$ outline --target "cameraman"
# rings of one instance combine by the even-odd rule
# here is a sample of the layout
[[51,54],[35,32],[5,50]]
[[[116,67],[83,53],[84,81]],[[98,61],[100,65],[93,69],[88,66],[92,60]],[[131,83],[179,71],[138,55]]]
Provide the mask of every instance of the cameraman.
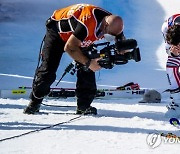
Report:
[[180,14],[175,14],[170,17],[169,17],[167,21],[166,20],[162,26],[162,31],[165,39],[166,45],[166,51],[168,54],[168,58],[166,66],[166,70],[168,78],[168,79],[170,85],[170,89],[169,89],[171,97],[170,98],[172,99],[167,107],[168,109],[168,110],[165,114],[166,117],[170,118],[175,117],[180,118]]
[[24,110],[24,114],[34,114],[39,111],[41,103],[44,97],[49,94],[51,84],[55,81],[56,77],[56,72],[60,62],[60,60],[64,51],[68,53],[73,59],[88,69],[90,70],[85,72],[82,68],[77,71],[76,93],[77,99],[77,107],[76,114],[97,114],[97,109],[90,106],[94,98],[96,93],[96,89],[95,72],[101,69],[100,65],[98,63],[99,58],[94,59],[90,60],[82,53],[81,48],[83,47],[87,47],[93,43],[93,42],[103,38],[110,39],[114,39],[119,40],[124,39],[123,30],[123,19],[119,16],[113,15],[109,12],[99,7],[88,4],[76,4],[71,6],[54,11],[53,15],[47,20],[46,25],[46,34],[42,51],[42,62],[40,66],[36,69],[34,80],[32,85],[33,89],[30,96],[31,99],[29,104]]

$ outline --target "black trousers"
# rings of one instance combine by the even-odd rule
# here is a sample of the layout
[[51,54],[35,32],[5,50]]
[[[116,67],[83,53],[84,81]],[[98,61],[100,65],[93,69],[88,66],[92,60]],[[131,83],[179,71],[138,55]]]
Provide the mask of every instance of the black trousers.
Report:
[[[36,98],[41,98],[47,95],[50,91],[50,87],[55,80],[56,78],[56,72],[60,63],[61,58],[64,52],[64,48],[65,42],[63,42],[58,33],[56,26],[54,22],[48,22],[46,26],[47,29],[43,47],[42,52],[42,61],[40,66],[36,70],[36,74],[33,83],[33,93]],[[93,100],[95,96],[96,92],[96,88],[95,73],[92,71],[84,71],[83,69],[79,69],[77,72],[76,94],[77,98],[77,106],[80,107],[89,107]],[[31,99],[32,99],[32,94],[30,95]]]

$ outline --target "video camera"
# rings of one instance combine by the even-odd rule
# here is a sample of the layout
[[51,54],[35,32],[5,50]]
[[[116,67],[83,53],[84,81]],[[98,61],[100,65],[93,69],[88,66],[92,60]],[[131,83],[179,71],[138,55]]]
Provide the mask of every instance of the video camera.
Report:
[[[84,54],[90,59],[101,58],[98,62],[100,66],[106,69],[112,69],[116,63],[116,65],[120,65],[128,63],[128,60],[132,60],[132,59],[138,62],[141,60],[139,47],[138,49],[137,45],[137,41],[133,39],[125,39],[127,40],[118,41],[114,44],[110,45],[110,42],[106,42],[97,44],[92,44],[91,46],[84,48],[81,49]],[[77,62],[74,61],[68,65],[65,70],[63,74],[59,80],[56,85],[57,86],[62,79],[66,74],[66,73],[70,73],[72,76],[78,70],[76,69],[82,68],[86,71],[90,70],[86,68],[83,68],[83,65]],[[97,50],[98,45],[99,46],[106,46],[100,50]],[[119,54],[123,51],[128,51],[123,54]]]
[[[114,44],[110,45],[110,42],[106,42],[97,44],[92,44],[91,46],[84,48],[82,48],[82,51],[88,58],[93,59],[101,57],[101,58],[98,62],[100,66],[106,69],[112,69],[114,65],[120,65],[128,63],[128,60],[134,60],[138,63],[141,59],[140,55],[140,51],[138,47],[137,46],[137,41],[133,39],[127,39],[125,40],[119,41]],[[100,50],[97,50],[98,45],[99,46],[106,46]],[[127,51],[123,54],[121,54],[122,51]]]

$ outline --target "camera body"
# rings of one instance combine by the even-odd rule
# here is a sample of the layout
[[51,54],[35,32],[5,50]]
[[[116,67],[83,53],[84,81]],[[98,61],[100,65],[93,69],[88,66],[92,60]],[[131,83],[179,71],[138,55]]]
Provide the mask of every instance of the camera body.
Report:
[[[140,51],[138,47],[137,46],[137,41],[133,39],[127,39],[125,40],[119,41],[114,44],[110,45],[110,42],[101,43],[97,44],[94,44],[89,47],[85,48],[82,49],[82,51],[88,58],[93,59],[98,58],[102,57],[101,58],[98,62],[100,66],[106,69],[111,69],[115,66],[113,65],[122,65],[128,63],[129,60],[134,60],[138,63],[141,59],[140,55]],[[106,46],[100,50],[97,50],[98,45],[99,46]],[[122,51],[126,53],[122,54],[121,53]]]

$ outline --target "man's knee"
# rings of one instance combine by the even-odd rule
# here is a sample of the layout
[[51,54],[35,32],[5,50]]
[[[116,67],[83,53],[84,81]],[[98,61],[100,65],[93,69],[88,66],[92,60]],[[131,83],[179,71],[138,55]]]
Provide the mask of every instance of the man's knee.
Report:
[[54,74],[49,73],[47,74],[46,75],[42,77],[41,75],[41,77],[37,77],[33,84],[33,91],[35,95],[35,96],[39,97],[43,97],[49,94],[50,90],[50,87],[55,80],[56,79],[56,75]]

